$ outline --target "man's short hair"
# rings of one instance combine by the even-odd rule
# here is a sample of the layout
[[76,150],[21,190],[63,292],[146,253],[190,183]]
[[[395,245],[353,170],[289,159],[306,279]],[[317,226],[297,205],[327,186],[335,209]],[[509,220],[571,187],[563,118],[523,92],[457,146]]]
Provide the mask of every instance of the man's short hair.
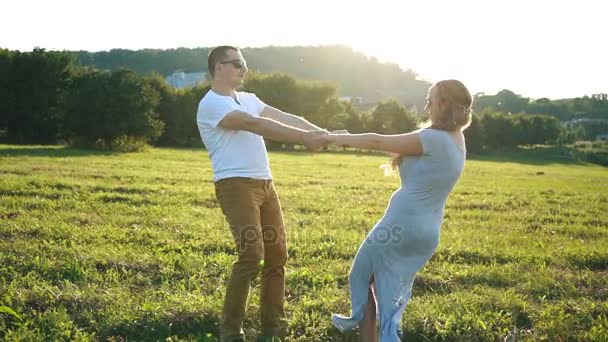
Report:
[[219,46],[214,48],[209,52],[208,59],[208,70],[213,80],[214,77],[216,63],[217,64],[221,62],[227,58],[227,52],[230,50],[240,51],[237,47],[229,46]]

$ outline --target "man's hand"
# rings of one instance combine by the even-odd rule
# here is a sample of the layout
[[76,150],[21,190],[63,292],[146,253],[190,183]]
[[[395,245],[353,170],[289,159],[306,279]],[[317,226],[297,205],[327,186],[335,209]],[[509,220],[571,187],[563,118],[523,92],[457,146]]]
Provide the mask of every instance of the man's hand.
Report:
[[329,145],[342,147],[344,148],[349,146],[347,142],[350,136],[351,136],[349,132],[346,130],[339,130],[337,131],[333,131],[325,136],[326,144]]
[[305,133],[304,141],[304,145],[312,152],[318,152],[322,150],[326,146],[327,142],[325,137],[327,136],[326,131],[322,130],[318,130],[314,131],[309,131]]
[[330,144],[335,143],[335,137],[331,137],[331,134],[349,134],[348,130],[340,130],[328,131],[324,129],[319,130],[312,130],[307,132],[304,140],[304,145],[310,150],[314,152],[318,152]]

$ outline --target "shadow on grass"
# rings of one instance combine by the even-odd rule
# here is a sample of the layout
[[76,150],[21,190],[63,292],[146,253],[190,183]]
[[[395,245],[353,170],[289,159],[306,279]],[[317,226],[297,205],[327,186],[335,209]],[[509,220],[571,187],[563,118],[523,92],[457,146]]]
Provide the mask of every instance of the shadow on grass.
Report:
[[219,317],[212,315],[200,315],[193,313],[187,313],[168,317],[155,317],[145,315],[134,321],[124,322],[102,329],[99,333],[100,340],[153,341],[165,340],[169,337],[184,339],[190,341],[198,341],[213,342],[218,341],[219,331]]
[[115,154],[119,152],[115,152],[87,149],[83,149],[60,146],[53,145],[51,146],[35,146],[27,145],[29,146],[11,145],[0,145],[0,157],[48,157],[55,158],[76,157],[99,156],[103,156]]
[[[504,162],[537,165],[548,165],[552,164],[573,165],[583,165],[594,164],[606,166],[607,162],[603,156],[597,153],[593,154],[585,153],[576,150],[572,148],[556,146],[537,146],[530,148],[520,148],[478,153],[467,151],[467,159],[478,161]],[[327,154],[361,156],[376,156],[390,158],[387,154],[380,152],[364,150],[348,149],[334,149],[327,151],[323,151],[322,154]],[[306,157],[316,154],[305,149],[284,150],[278,149],[273,149],[268,151],[275,154]]]
[[504,162],[537,165],[559,164],[572,165],[584,165],[589,163],[581,155],[574,150],[566,147],[550,146],[545,147],[521,148],[497,151],[479,154],[469,154],[468,159],[479,161]]
[[513,149],[480,154],[469,154],[468,159],[474,160],[498,162],[506,162],[537,165],[558,164],[573,165],[584,165],[593,164],[603,166],[608,166],[608,151],[602,150],[579,150],[573,147],[557,146],[533,146],[535,147]]
[[[551,146],[537,146],[530,148],[521,148],[479,153],[468,152],[467,159],[479,161],[504,162],[537,165],[562,164],[567,165],[585,165],[592,164],[608,166],[608,152],[581,152],[569,147]],[[75,157],[102,156],[119,154],[125,152],[117,152],[59,146],[53,145],[46,146],[18,145],[0,145],[0,157],[49,157],[54,158]],[[386,154],[373,151],[349,149],[324,151],[320,154],[328,154],[362,156],[382,156],[389,158]],[[316,154],[303,148],[289,149],[269,149],[270,153],[297,157],[307,157]],[[201,147],[158,147],[162,149],[170,149],[207,152]]]

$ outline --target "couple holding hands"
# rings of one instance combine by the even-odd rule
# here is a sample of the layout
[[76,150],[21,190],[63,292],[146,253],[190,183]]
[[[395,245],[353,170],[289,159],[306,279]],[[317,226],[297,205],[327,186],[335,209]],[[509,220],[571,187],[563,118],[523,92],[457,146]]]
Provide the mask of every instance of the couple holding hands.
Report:
[[281,206],[272,179],[264,138],[287,143],[301,144],[316,152],[328,144],[387,152],[393,155],[393,167],[399,171],[401,186],[392,194],[385,212],[364,240],[356,254],[348,277],[352,310],[350,316],[334,315],[330,320],[341,332],[358,328],[362,341],[400,341],[402,315],[410,296],[415,275],[431,257],[439,243],[440,230],[446,201],[464,168],[466,152],[463,130],[470,126],[472,98],[466,87],[458,80],[442,80],[430,87],[425,108],[429,116],[428,121],[418,130],[396,135],[384,135],[373,133],[349,134],[345,131],[328,132],[302,118],[264,104],[255,94],[237,91],[248,70],[241,51],[236,47],[220,46],[209,52],[208,65],[213,87],[198,104],[197,123],[201,137],[211,159],[216,196],[233,235],[238,255],[227,284],[220,330],[221,341],[245,341],[242,326],[252,280],[260,273],[262,277],[260,301],[261,325],[261,340],[283,339],[287,332],[285,308],[285,266],[287,259],[287,248]]

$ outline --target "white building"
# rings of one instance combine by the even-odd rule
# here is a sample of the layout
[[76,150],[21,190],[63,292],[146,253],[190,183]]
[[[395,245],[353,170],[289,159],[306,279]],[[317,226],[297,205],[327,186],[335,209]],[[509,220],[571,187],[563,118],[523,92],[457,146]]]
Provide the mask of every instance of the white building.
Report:
[[342,96],[338,98],[342,101],[348,102],[354,105],[362,105],[363,103],[363,98],[359,96]]
[[600,134],[595,137],[596,140],[604,140],[608,141],[608,134]]
[[194,86],[204,81],[206,78],[207,72],[191,73],[186,73],[180,70],[178,70],[171,75],[166,78],[167,83],[168,83],[175,88],[185,88]]
[[606,119],[592,118],[579,118],[577,119],[572,119],[568,121],[562,122],[562,126],[569,129],[575,129],[577,125],[584,124],[608,124],[608,120]]

